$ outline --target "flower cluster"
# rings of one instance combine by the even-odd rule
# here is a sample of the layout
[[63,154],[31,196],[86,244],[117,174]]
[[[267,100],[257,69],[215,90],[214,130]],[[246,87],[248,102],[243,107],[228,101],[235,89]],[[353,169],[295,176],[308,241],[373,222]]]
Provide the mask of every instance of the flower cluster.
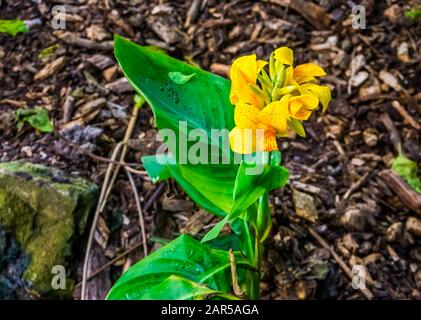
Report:
[[[257,151],[272,151],[278,149],[276,138],[288,136],[288,126],[303,137],[305,132],[301,121],[308,119],[321,103],[323,112],[325,111],[331,99],[330,89],[326,86],[318,85],[316,77],[321,77],[327,75],[321,67],[311,62],[293,67],[293,51],[286,47],[281,47],[272,52],[269,62],[256,59],[256,55],[243,56],[235,60],[231,66],[230,75],[232,83],[230,95],[231,103],[235,105],[234,119],[236,125],[230,133],[230,141],[231,147],[234,152],[245,154]],[[269,64],[269,74],[264,70]],[[264,134],[256,134],[257,131]]]

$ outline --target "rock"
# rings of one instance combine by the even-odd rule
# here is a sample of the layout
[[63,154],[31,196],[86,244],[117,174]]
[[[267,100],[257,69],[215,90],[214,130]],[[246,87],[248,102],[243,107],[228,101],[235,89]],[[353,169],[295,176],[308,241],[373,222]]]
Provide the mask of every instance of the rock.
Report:
[[191,201],[178,199],[169,198],[165,198],[162,202],[162,208],[167,211],[176,212],[189,212],[193,210],[194,206],[194,205]]
[[340,219],[341,224],[350,230],[362,231],[365,229],[366,221],[366,220],[363,214],[359,209],[355,208],[350,208],[344,213]]
[[43,68],[35,74],[34,79],[36,81],[40,81],[44,80],[58,72],[64,67],[65,61],[65,57],[60,57],[44,66],[44,68]]
[[401,222],[398,222],[394,223],[387,229],[385,237],[387,241],[392,242],[396,241],[397,240],[401,237],[403,230],[403,223]]
[[[50,294],[55,293],[51,286],[52,275],[51,271],[53,266],[62,265],[66,267],[72,251],[72,243],[75,238],[81,235],[85,228],[89,213],[96,200],[97,186],[83,179],[65,176],[60,170],[30,163],[20,162],[7,162],[0,164],[0,227],[13,235],[30,259],[29,263],[22,276],[24,280],[29,282],[35,290],[41,294]],[[69,285],[70,279],[67,283],[67,290],[71,290]]]
[[13,299],[31,299],[30,293],[25,288],[29,285],[22,279],[22,275],[26,268],[29,262],[29,256],[25,253],[12,235],[4,230],[0,226],[0,299],[10,300]]
[[316,206],[315,206],[313,197],[307,194],[308,193],[301,192],[293,188],[292,193],[293,201],[295,209],[297,216],[303,219],[307,220],[311,222],[316,222],[318,219],[318,215]]
[[418,219],[414,217],[409,217],[406,222],[405,227],[406,231],[407,231],[417,237],[421,237],[421,220]]

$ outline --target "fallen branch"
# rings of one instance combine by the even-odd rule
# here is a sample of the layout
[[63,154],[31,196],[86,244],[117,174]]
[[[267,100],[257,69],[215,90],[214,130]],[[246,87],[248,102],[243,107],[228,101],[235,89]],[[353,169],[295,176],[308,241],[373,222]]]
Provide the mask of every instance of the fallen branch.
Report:
[[80,37],[80,36],[75,33],[70,32],[66,31],[56,31],[52,33],[56,38],[64,42],[69,45],[76,46],[88,49],[103,51],[113,51],[114,47],[113,41],[108,41],[98,42]]
[[142,239],[143,245],[143,250],[144,256],[145,258],[148,254],[147,244],[146,237],[146,233],[143,215],[142,208],[140,202],[140,198],[133,178],[129,171],[126,168],[126,173],[127,175],[133,191],[133,195],[134,195],[139,217],[139,223],[141,230]]
[[409,208],[419,214],[421,214],[421,194],[419,194],[410,188],[404,180],[399,176],[394,173],[390,170],[384,170],[379,173],[379,175],[394,192],[395,192],[402,203]]
[[[95,212],[94,217],[89,234],[87,247],[85,253],[83,268],[82,279],[81,300],[86,300],[86,290],[88,274],[89,257],[91,249],[93,244],[94,234],[98,221],[101,212],[100,208],[102,207],[103,202],[105,193],[111,176],[113,165],[112,163],[109,163],[103,184],[101,189],[101,193],[99,199]],[[123,144],[121,142],[116,145],[111,158],[114,162]]]
[[103,157],[95,154],[86,150],[79,145],[61,135],[58,128],[53,123],[54,129],[54,134],[60,139],[64,141],[69,145],[85,155],[90,157],[95,160],[108,163],[126,167],[129,168],[130,172],[146,176],[147,175],[146,171],[142,171],[133,169],[132,167],[139,167],[142,165],[135,163],[127,163],[122,161],[118,161]]

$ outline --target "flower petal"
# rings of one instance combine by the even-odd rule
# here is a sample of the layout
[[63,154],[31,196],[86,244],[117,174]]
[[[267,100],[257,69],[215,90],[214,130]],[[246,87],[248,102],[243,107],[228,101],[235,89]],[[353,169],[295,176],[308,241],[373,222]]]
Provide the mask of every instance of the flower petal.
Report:
[[260,111],[260,109],[252,105],[241,102],[235,106],[234,113],[234,120],[237,127],[242,128],[257,128],[258,124],[258,120],[257,118]]
[[274,51],[274,55],[276,60],[283,64],[290,65],[292,65],[294,56],[293,57],[293,52],[290,48],[286,47],[280,47]]
[[249,55],[238,58],[234,61],[231,67],[230,72],[231,83],[230,98],[231,103],[235,105],[239,103],[240,101],[252,104],[261,108],[264,102],[261,98],[256,95],[250,87],[249,84],[256,84],[257,74],[257,70],[259,70],[265,65],[260,61],[256,61],[256,55]]
[[300,101],[304,107],[305,106],[307,109],[312,110],[316,110],[319,104],[319,98],[312,94],[304,94],[302,95],[291,98],[291,103],[295,101]]
[[287,132],[287,121],[289,117],[289,112],[288,107],[290,95],[284,95],[280,101],[275,101],[271,103],[267,106],[261,110],[258,116],[259,121],[264,124],[275,129],[279,132],[283,133]]
[[319,100],[323,107],[323,112],[326,110],[329,103],[331,99],[331,93],[329,87],[325,86],[322,86],[314,84],[304,84],[300,86],[300,92],[303,94],[309,93],[314,95],[318,97]]
[[234,152],[242,154],[249,154],[258,151],[273,151],[278,149],[276,138],[276,131],[269,129],[258,128],[254,129],[246,128],[240,128],[236,127],[231,130],[229,135],[230,143],[231,148]]
[[288,85],[290,86],[285,86],[281,88],[280,87],[279,94],[279,95],[283,95],[292,93],[294,90],[298,89],[298,86],[292,85]]
[[292,117],[299,120],[303,120],[304,121],[309,119],[312,113],[312,111],[305,108],[302,108],[296,113]]
[[272,130],[265,130],[264,137],[264,151],[268,151],[266,152],[278,150],[278,147],[276,139],[276,132]]
[[319,66],[315,64],[311,63],[305,63],[307,64],[302,64],[294,68],[294,78],[296,82],[300,84],[310,80],[314,77],[318,77],[325,76],[326,74],[324,70]]
[[294,74],[294,68],[291,66],[286,69],[285,78],[284,86],[298,86],[298,84],[295,80],[293,76]]
[[264,67],[269,63],[263,60],[258,60],[257,62],[256,75],[261,71],[263,67]]

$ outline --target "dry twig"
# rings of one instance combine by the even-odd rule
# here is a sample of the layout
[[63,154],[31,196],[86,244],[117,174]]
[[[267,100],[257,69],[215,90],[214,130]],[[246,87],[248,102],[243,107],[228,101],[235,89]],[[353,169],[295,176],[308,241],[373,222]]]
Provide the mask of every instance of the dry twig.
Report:
[[[349,278],[352,280],[354,277],[350,268],[333,249],[332,247],[328,245],[324,239],[312,228],[311,227],[307,227],[307,229],[312,237],[324,248],[328,250],[334,259]],[[373,295],[371,292],[368,288],[362,289],[364,288],[360,288],[361,291],[368,300],[369,300],[373,299]]]
[[146,237],[146,233],[143,215],[142,209],[140,201],[140,197],[135,184],[133,177],[130,172],[126,169],[126,173],[127,175],[133,191],[133,195],[134,195],[139,217],[139,225],[140,225],[143,244],[143,249],[145,258],[148,254],[147,244]]

